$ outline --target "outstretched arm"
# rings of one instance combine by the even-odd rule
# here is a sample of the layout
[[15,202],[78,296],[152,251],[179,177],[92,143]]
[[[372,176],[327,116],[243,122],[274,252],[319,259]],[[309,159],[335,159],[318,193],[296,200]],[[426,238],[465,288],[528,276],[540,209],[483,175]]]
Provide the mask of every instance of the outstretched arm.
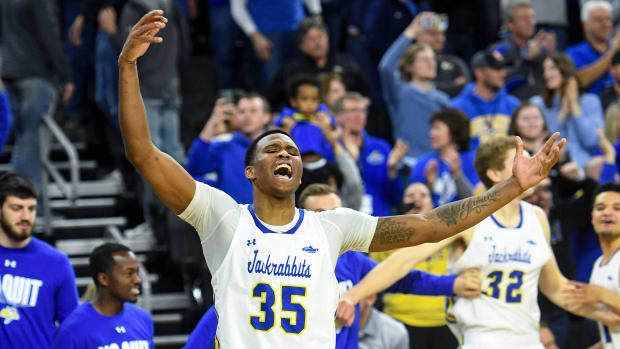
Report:
[[118,60],[119,70],[119,120],[127,158],[137,169],[166,206],[178,214],[184,211],[191,201],[195,191],[195,183],[191,176],[172,158],[155,147],[151,139],[145,109],[140,91],[137,69],[137,59],[144,54],[152,43],[161,43],[163,39],[155,36],[159,31],[164,28],[167,21],[161,10],[154,10],[143,16],[138,23],[134,25],[124,45]]
[[520,138],[516,136],[517,148],[513,169],[513,176],[509,179],[494,186],[484,194],[444,205],[422,215],[405,215],[379,218],[373,239],[369,247],[369,251],[381,251],[404,247],[412,246],[428,242],[437,242],[454,235],[473,226],[506,204],[519,196],[522,192],[535,185],[544,179],[553,165],[557,162],[560,151],[567,142],[564,138],[557,145],[553,145],[559,137],[559,133],[555,133],[545,144],[537,154],[531,157],[523,153],[523,144]]

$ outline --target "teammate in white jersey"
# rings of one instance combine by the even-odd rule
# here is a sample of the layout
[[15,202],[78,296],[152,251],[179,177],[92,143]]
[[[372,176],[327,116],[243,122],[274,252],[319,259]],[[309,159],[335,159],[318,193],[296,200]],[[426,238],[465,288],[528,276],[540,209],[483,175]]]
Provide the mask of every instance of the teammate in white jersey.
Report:
[[[339,311],[342,318],[350,303],[354,304],[364,297],[381,290],[383,285],[401,277],[402,270],[412,268],[412,264],[424,259],[437,249],[451,242],[452,250],[452,272],[478,267],[483,277],[482,297],[468,299],[459,297],[448,302],[447,317],[450,326],[464,349],[485,348],[520,348],[543,349],[538,332],[540,313],[537,302],[538,288],[554,303],[573,313],[609,323],[620,322],[620,317],[607,311],[602,311],[591,305],[581,304],[567,305],[563,291],[573,287],[559,270],[549,243],[549,225],[543,210],[517,198],[475,226],[452,238],[433,246],[422,246],[398,251],[377,267],[361,282],[347,293]],[[488,187],[509,178],[518,147],[513,138],[500,137],[482,144],[476,152],[475,167],[481,181]],[[342,321],[349,321],[345,316]]]
[[[571,291],[571,301],[580,304],[600,304],[603,308],[607,308],[620,315],[620,184],[606,183],[598,187],[593,196],[593,207],[591,215],[594,230],[598,236],[603,255],[595,261],[589,284],[574,282],[576,288]],[[601,340],[597,345],[590,348],[613,349],[620,349],[620,326],[608,326],[600,322],[598,324]]]
[[137,74],[138,58],[144,54],[152,43],[159,43],[163,39],[155,36],[167,23],[160,10],[148,13],[132,28],[119,57],[119,119],[127,157],[140,172],[165,205],[195,227],[201,239],[207,264],[211,272],[219,323],[217,333],[220,346],[226,348],[316,348],[333,347],[335,340],[334,314],[337,306],[338,289],[333,269],[338,255],[347,250],[380,251],[442,240],[474,225],[542,180],[556,161],[565,140],[555,143],[560,134],[553,135],[538,154],[532,157],[518,153],[511,177],[482,195],[440,207],[425,214],[376,218],[344,208],[318,213],[301,210],[294,207],[295,192],[301,181],[302,165],[298,147],[284,131],[267,132],[257,138],[248,148],[245,160],[245,176],[252,183],[254,202],[250,205],[240,205],[223,192],[194,181],[181,166],[154,146],[151,139]]

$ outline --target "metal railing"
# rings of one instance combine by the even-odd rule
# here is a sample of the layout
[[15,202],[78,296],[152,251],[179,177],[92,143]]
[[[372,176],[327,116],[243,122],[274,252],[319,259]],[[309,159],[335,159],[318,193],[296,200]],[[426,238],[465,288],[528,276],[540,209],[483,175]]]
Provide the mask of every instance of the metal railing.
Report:
[[[47,234],[51,234],[52,229],[51,224],[52,219],[48,186],[50,182],[48,174],[64,196],[64,197],[74,204],[78,197],[78,185],[80,181],[79,163],[79,159],[77,150],[58,125],[53,119],[56,103],[52,103],[48,112],[42,119],[39,128],[40,156],[40,160],[43,166],[41,196],[43,204],[44,230]],[[57,167],[50,159],[51,144],[53,139],[57,140],[67,156],[69,164],[69,181],[65,180]]]
[[[152,308],[151,306],[152,302],[152,287],[148,271],[142,262],[138,259],[139,267],[139,276],[142,281],[142,296],[139,303],[140,303],[141,307],[150,313]],[[124,245],[128,245],[117,226],[108,226],[106,229],[106,233],[108,234],[117,242]]]

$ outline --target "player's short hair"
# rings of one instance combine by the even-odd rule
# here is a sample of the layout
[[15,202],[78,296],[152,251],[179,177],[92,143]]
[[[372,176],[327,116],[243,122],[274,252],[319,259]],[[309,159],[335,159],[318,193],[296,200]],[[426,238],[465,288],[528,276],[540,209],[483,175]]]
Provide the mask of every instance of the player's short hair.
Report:
[[591,11],[597,8],[602,8],[606,10],[611,13],[612,12],[612,8],[611,4],[607,1],[603,0],[598,0],[594,1],[588,1],[582,6],[581,11],[580,17],[582,22],[588,22],[590,18],[589,19]]
[[124,251],[130,252],[131,250],[127,246],[117,243],[104,243],[93,250],[89,258],[89,263],[92,277],[96,286],[100,286],[99,282],[97,277],[99,273],[105,273],[111,269],[115,263],[113,256],[114,253]]
[[591,202],[592,208],[594,207],[594,203],[597,196],[605,192],[613,192],[620,193],[620,184],[618,183],[611,182],[607,182],[598,186],[595,190],[592,195]]
[[318,80],[315,76],[307,74],[297,74],[291,78],[288,82],[287,87],[287,95],[289,100],[296,98],[299,90],[301,86],[308,85],[316,87],[319,92],[319,97],[321,93],[321,88],[320,84]]
[[307,186],[301,193],[298,200],[299,206],[301,208],[305,208],[305,203],[308,198],[312,196],[320,196],[332,194],[339,196],[338,192],[333,188],[329,185],[320,183],[314,183]]
[[2,206],[7,196],[14,196],[21,199],[38,198],[38,193],[33,183],[25,176],[19,173],[7,172],[2,171],[0,174],[0,206]]
[[297,46],[300,46],[305,38],[307,33],[313,28],[319,29],[326,33],[327,33],[327,29],[324,23],[320,20],[316,18],[310,17],[305,17],[299,24],[295,35],[295,39]]
[[275,134],[282,134],[290,138],[294,143],[298,147],[297,143],[295,141],[288,133],[281,129],[273,129],[265,132],[260,135],[251,143],[246,151],[244,162],[245,167],[249,166],[253,164],[255,158],[257,145],[260,140],[270,135]]
[[245,93],[239,97],[238,101],[237,101],[236,105],[238,105],[238,102],[243,99],[252,99],[256,98],[260,100],[261,99],[263,112],[268,113],[270,113],[270,104],[268,100],[262,95],[258,93],[252,92],[248,93]]
[[512,0],[503,8],[502,15],[504,23],[509,23],[514,21],[515,15],[517,9],[523,7],[532,8],[531,0]]
[[444,108],[432,115],[429,122],[431,124],[436,121],[442,122],[448,126],[449,131],[452,143],[456,144],[459,151],[465,151],[469,150],[470,136],[469,118],[460,109],[452,108]]
[[491,169],[499,171],[503,170],[508,150],[516,148],[516,142],[514,137],[502,136],[497,136],[480,145],[477,150],[474,161],[474,166],[479,178],[487,188],[491,188],[495,184],[487,175],[487,170]]

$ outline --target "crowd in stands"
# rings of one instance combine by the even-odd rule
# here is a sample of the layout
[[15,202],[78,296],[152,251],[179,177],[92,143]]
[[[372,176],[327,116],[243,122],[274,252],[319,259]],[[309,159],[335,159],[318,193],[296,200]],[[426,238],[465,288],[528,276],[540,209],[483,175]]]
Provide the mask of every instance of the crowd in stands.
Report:
[[[487,189],[474,170],[474,155],[479,145],[490,139],[508,135],[520,135],[528,152],[536,153],[551,134],[558,131],[569,141],[556,167],[526,200],[543,208],[551,225],[551,243],[561,271],[567,278],[588,282],[594,260],[602,254],[590,222],[590,197],[599,183],[620,180],[620,1],[535,0],[464,0],[460,2],[427,0],[0,0],[0,148],[11,142],[11,169],[26,176],[40,192],[43,172],[39,158],[38,130],[42,116],[57,109],[65,131],[74,140],[86,141],[102,161],[101,177],[114,170],[120,171],[142,209],[141,225],[154,231],[159,243],[168,244],[170,220],[176,220],[124,158],[118,120],[117,57],[133,24],[152,9],[163,9],[169,23],[158,35],[164,40],[136,63],[153,143],[173,158],[197,180],[227,192],[238,203],[252,203],[252,184],[245,178],[246,149],[265,129],[282,128],[292,136],[301,151],[304,170],[300,191],[314,183],[328,184],[341,196],[343,206],[377,216],[416,212],[468,197]],[[447,348],[443,342],[420,344],[418,327],[445,327],[439,300],[387,293],[378,300],[385,312],[408,326],[411,348]],[[595,327],[557,307],[539,295],[545,339],[551,335],[560,348],[583,348],[590,338],[598,339]],[[423,271],[445,274],[449,253],[443,250],[418,267]],[[206,58],[210,69],[193,70]],[[369,256],[379,262],[387,257],[383,253]],[[187,86],[210,86],[200,91]]]

